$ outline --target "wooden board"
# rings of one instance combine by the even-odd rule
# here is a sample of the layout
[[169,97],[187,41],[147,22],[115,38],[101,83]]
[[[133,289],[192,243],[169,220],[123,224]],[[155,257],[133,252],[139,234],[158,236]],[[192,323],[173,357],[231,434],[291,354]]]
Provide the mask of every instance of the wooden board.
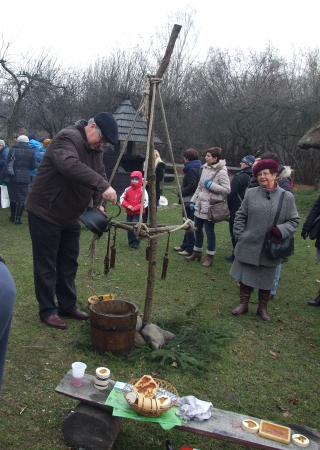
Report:
[[99,390],[94,387],[94,378],[96,377],[86,374],[84,376],[82,386],[77,388],[72,385],[72,370],[70,369],[69,371],[56,388],[55,390],[57,393],[65,395],[72,398],[89,404],[108,411],[112,412],[113,408],[109,406],[104,404],[104,403],[115,383],[114,381],[110,380],[107,390]]
[[[180,426],[175,427],[176,429],[238,444],[246,447],[267,450],[298,450],[298,447],[292,443],[288,445],[284,444],[261,437],[256,434],[251,434],[242,430],[241,424],[244,419],[250,418],[256,421],[260,424],[261,419],[256,418],[248,415],[244,415],[213,408],[212,411],[212,416],[209,420],[202,422],[190,421]],[[114,383],[112,380],[107,390],[103,391],[98,391],[94,386],[94,377],[90,375],[85,374],[83,385],[79,388],[72,387],[72,375],[70,370],[57,387],[56,392],[103,409],[111,411],[113,409],[104,403]],[[278,424],[288,426],[292,429],[292,434],[299,433],[308,437],[310,441],[309,450],[320,450],[320,435],[319,431],[313,429],[292,424]]]

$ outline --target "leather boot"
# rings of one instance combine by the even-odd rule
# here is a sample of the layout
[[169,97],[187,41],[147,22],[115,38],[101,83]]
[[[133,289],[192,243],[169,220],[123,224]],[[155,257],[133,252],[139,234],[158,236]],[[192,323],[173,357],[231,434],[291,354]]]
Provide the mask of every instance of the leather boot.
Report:
[[232,311],[232,315],[237,315],[244,314],[248,312],[248,305],[250,297],[252,291],[252,287],[246,285],[240,282],[240,305]]
[[315,299],[309,302],[308,301],[308,305],[313,306],[320,306],[320,291],[319,289],[318,295]]
[[17,210],[15,222],[15,225],[19,225],[22,224],[21,219],[21,217],[23,213],[24,208],[24,204],[22,203],[18,203],[17,206]]
[[233,262],[235,258],[234,254],[233,253],[229,256],[225,256],[224,259],[229,262]]
[[196,260],[200,261],[202,257],[202,251],[196,251],[194,250],[191,256],[190,256],[184,259],[187,261],[191,261]]
[[261,316],[262,319],[266,321],[270,321],[271,320],[267,312],[267,306],[270,296],[270,290],[265,290],[259,289],[258,294],[259,306],[258,304],[257,314]]
[[11,222],[15,222],[16,214],[16,202],[11,202],[10,200],[10,204],[11,216],[9,217],[9,221]]
[[206,254],[206,258],[203,264],[201,265],[204,267],[210,267],[212,264],[214,259],[214,255]]

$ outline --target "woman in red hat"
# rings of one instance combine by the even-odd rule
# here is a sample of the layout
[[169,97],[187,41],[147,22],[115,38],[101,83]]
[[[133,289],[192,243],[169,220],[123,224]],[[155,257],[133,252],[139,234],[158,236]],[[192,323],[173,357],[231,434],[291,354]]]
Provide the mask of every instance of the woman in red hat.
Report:
[[[257,179],[260,186],[247,190],[240,208],[236,214],[234,226],[234,235],[237,241],[234,254],[235,258],[230,272],[231,276],[240,282],[240,304],[231,314],[238,315],[248,313],[248,305],[251,293],[254,288],[258,289],[258,296],[259,304],[257,312],[264,321],[271,321],[267,311],[267,304],[269,300],[277,265],[281,263],[281,258],[268,259],[264,249],[264,244],[266,233],[271,230],[275,242],[288,237],[295,232],[299,224],[300,218],[297,211],[293,194],[280,188],[276,181],[278,170],[278,163],[270,159],[263,159],[253,166],[253,174]],[[273,225],[282,192],[285,192],[282,206],[276,226]]]

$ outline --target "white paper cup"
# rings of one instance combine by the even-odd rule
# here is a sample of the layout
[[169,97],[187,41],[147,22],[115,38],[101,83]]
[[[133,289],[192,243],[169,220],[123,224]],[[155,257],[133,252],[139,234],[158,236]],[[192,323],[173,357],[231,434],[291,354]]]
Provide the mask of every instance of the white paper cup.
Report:
[[72,365],[72,383],[74,387],[80,387],[82,384],[85,371],[85,370],[87,367],[85,363],[79,362],[74,362]]
[[110,369],[109,369],[105,367],[100,367],[96,369],[95,379],[94,384],[97,389],[102,390],[107,389],[109,382],[110,373]]
[[96,377],[102,380],[105,380],[109,378],[110,376],[110,369],[109,369],[105,367],[100,367],[96,369]]

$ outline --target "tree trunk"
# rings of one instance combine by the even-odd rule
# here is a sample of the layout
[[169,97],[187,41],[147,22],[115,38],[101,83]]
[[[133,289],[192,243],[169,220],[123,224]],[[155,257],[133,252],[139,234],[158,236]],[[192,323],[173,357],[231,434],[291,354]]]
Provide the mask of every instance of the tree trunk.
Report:
[[[143,319],[142,325],[143,327],[151,322],[151,314],[155,281],[158,238],[156,237],[151,239],[150,246],[147,285],[146,296]],[[150,120],[150,115],[149,113],[148,122],[148,129],[151,134],[151,146],[149,155],[148,168],[149,203],[149,213],[150,227],[156,227],[156,214],[157,210],[156,203],[156,187],[155,166],[154,149],[153,124]],[[180,25],[174,25],[164,57],[156,74],[156,78],[161,78],[163,75],[170,61],[170,58],[174,48],[175,43],[180,31],[181,27]],[[149,98],[149,111],[151,111],[151,106],[153,97],[152,88],[151,90],[151,94]]]

